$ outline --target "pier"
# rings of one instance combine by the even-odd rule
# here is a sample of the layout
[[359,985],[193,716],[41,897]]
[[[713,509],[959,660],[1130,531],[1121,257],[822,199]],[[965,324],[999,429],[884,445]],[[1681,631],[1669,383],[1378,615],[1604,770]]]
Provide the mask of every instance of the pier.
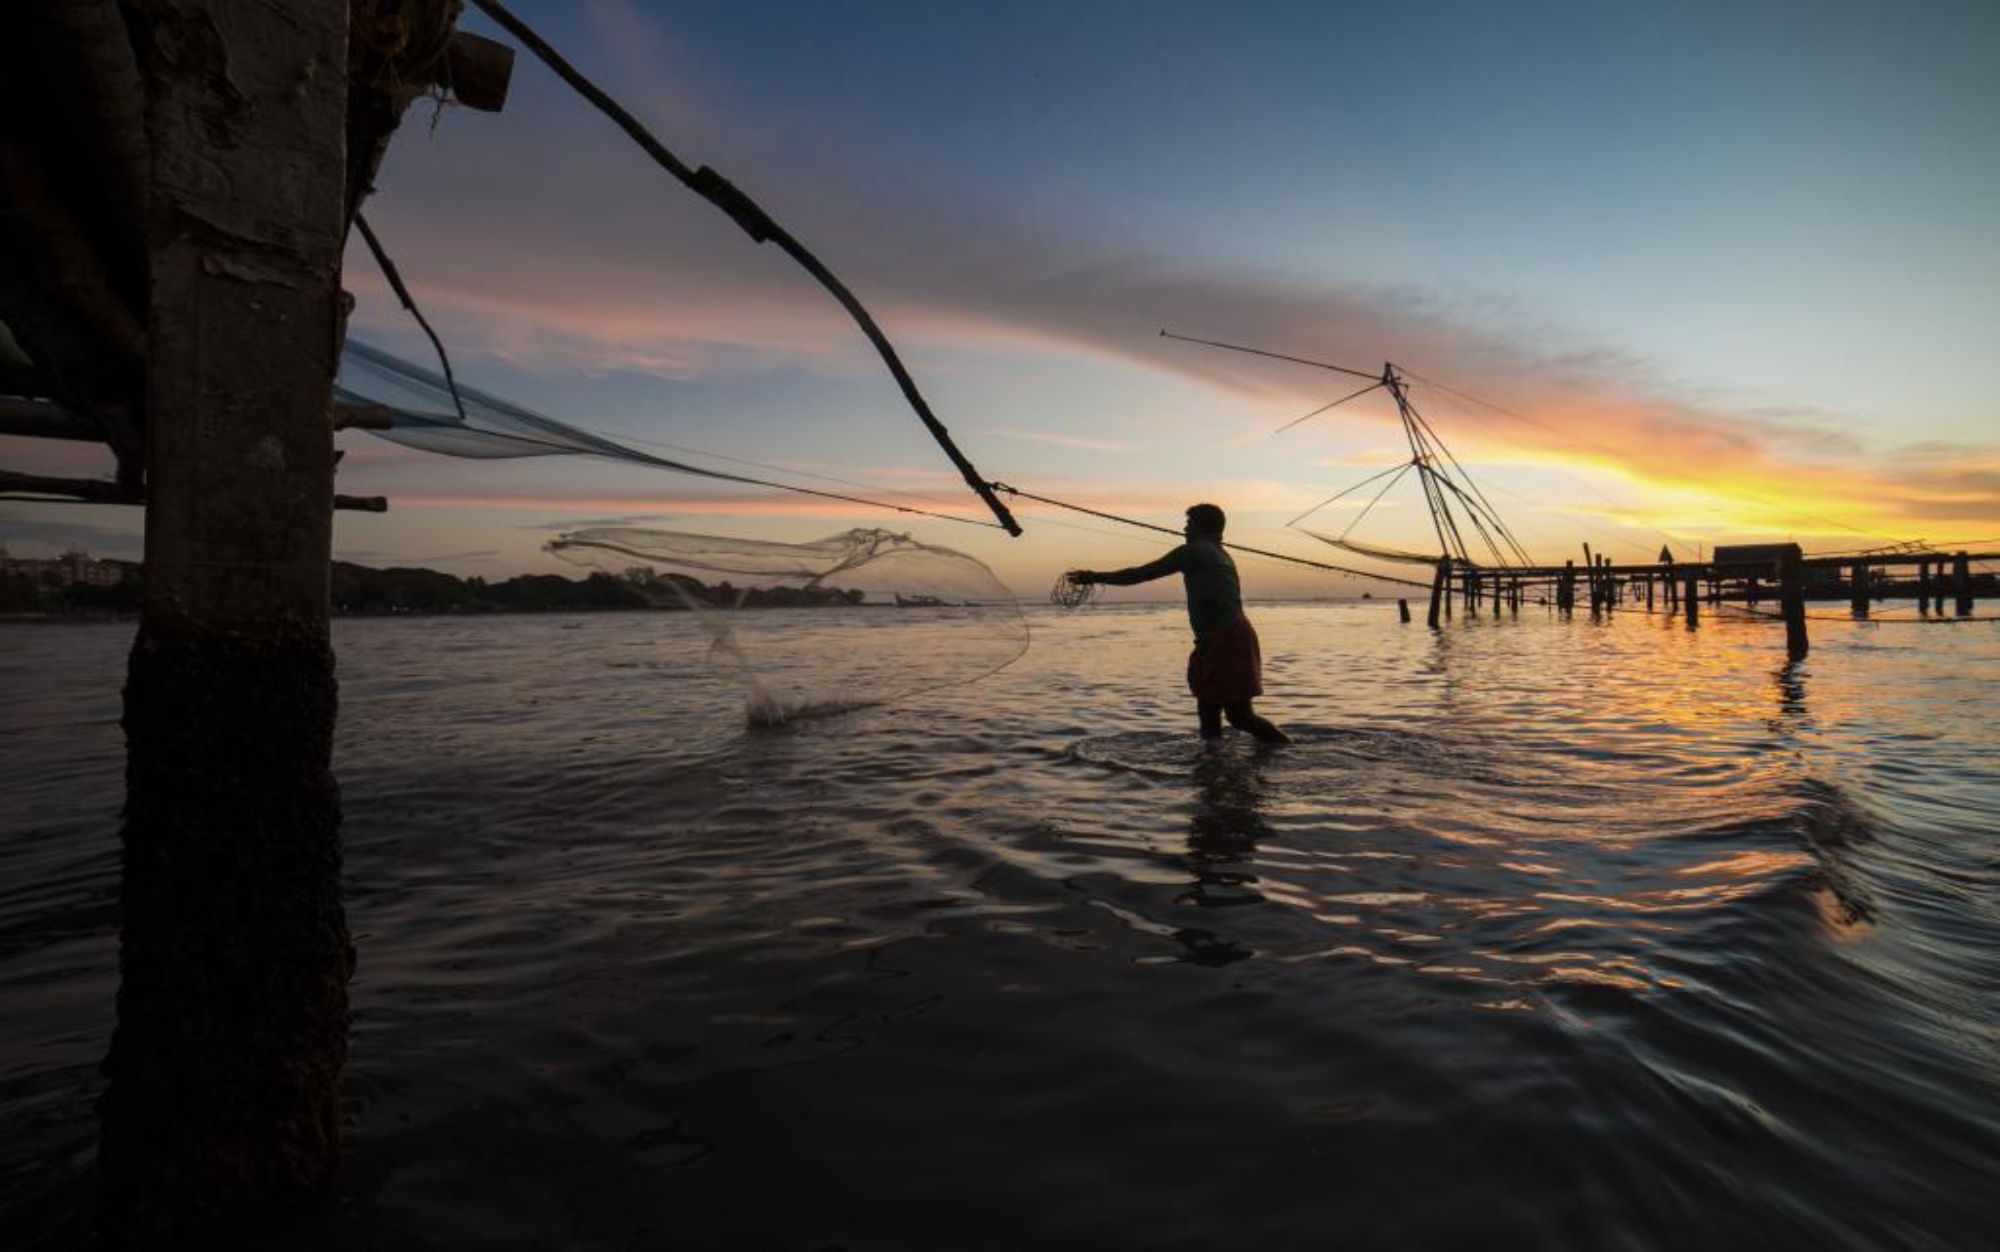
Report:
[[1795,544],[1720,546],[1709,559],[1690,563],[1665,559],[1653,564],[1616,564],[1584,547],[1582,563],[1485,566],[1448,557],[1436,561],[1427,622],[1433,629],[1452,615],[1454,600],[1465,613],[1518,613],[1525,599],[1567,614],[1585,606],[1593,616],[1633,610],[1682,616],[1690,628],[1698,626],[1703,605],[1736,604],[1757,612],[1769,600],[1769,614],[1785,622],[1789,654],[1800,658],[1808,652],[1807,601],[1846,601],[1852,618],[1868,619],[1873,605],[1889,598],[1915,598],[1924,620],[1971,619],[1977,598],[2000,596],[2000,576],[1972,567],[2000,560],[2000,552],[1919,550],[1809,557]]

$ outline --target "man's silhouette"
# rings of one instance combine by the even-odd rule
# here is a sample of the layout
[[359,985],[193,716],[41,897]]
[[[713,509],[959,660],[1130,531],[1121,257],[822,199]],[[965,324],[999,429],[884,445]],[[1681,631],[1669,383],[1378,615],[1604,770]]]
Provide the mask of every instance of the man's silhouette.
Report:
[[1253,710],[1253,699],[1262,694],[1260,641],[1242,608],[1239,580],[1233,561],[1221,543],[1226,517],[1217,505],[1202,503],[1186,509],[1185,543],[1152,563],[1117,571],[1073,570],[1067,577],[1080,584],[1135,585],[1178,573],[1182,575],[1196,644],[1188,662],[1188,685],[1196,697],[1201,735],[1210,741],[1221,738],[1223,719],[1265,743],[1289,743],[1289,736]]

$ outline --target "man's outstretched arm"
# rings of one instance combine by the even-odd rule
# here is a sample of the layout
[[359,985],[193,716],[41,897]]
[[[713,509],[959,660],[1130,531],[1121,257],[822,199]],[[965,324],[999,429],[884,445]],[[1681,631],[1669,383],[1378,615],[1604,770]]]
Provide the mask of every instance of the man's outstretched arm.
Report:
[[1144,583],[1183,571],[1185,563],[1185,547],[1179,547],[1150,563],[1115,571],[1074,570],[1068,575],[1072,580],[1087,585],[1092,583],[1122,586]]

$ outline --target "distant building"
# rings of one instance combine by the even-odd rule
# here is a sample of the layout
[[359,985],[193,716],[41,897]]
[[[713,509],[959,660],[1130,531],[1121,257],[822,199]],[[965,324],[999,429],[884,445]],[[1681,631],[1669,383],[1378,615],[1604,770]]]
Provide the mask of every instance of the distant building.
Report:
[[117,586],[126,579],[128,570],[137,570],[137,563],[106,559],[94,559],[82,548],[72,548],[57,558],[15,558],[10,555],[4,545],[0,545],[0,575],[16,574],[29,576],[39,585],[57,585]]

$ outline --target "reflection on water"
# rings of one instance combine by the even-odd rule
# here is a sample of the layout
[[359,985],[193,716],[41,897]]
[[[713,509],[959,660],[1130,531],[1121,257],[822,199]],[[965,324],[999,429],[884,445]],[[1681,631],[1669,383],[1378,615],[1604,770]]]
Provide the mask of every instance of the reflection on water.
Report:
[[[350,920],[360,948],[343,1196],[309,1222],[311,1246],[1408,1246],[1484,1241],[1544,1247],[1976,1247],[1989,1237],[2000,1148],[2000,870],[1991,837],[2000,755],[1974,691],[2000,674],[2000,642],[1974,631],[1819,624],[1810,661],[1788,666],[1763,623],[1471,617],[1438,634],[1396,624],[1393,607],[1261,606],[1270,712],[1299,742],[1203,748],[1178,685],[1185,620],[1178,607],[1036,614],[1029,656],[980,684],[767,733],[745,733],[740,701],[686,620],[646,616],[341,623]],[[60,1247],[92,1154],[90,1102],[110,1017],[119,683],[129,629],[4,627],[6,827],[0,843],[0,1217]],[[827,631],[826,619],[771,617],[764,630]]]

